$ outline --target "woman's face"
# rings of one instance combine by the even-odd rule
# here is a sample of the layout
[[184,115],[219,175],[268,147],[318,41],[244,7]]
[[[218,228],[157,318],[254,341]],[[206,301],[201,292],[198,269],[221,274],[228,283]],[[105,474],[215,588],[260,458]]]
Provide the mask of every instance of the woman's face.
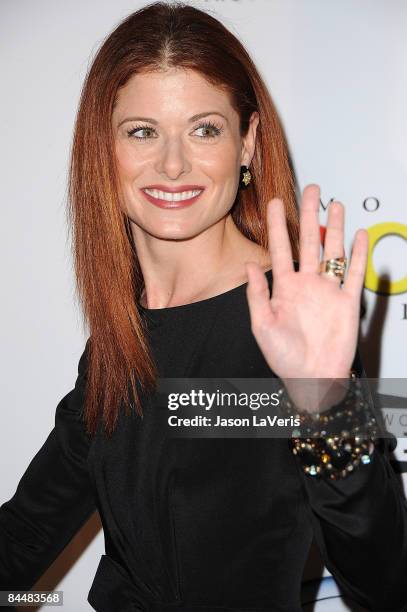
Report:
[[[172,69],[166,72],[137,74],[133,76],[119,92],[112,118],[119,174],[126,212],[132,223],[133,233],[144,232],[161,239],[185,239],[194,237],[222,219],[232,207],[238,187],[240,166],[250,164],[254,150],[258,113],[252,113],[249,132],[243,140],[239,133],[239,118],[226,93],[210,84],[194,70]],[[180,192],[175,196],[171,190]]]

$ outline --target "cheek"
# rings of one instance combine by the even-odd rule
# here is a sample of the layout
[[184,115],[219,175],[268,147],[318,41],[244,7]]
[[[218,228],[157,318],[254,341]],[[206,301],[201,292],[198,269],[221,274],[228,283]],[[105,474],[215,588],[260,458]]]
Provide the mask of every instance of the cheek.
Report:
[[119,142],[116,146],[115,149],[117,164],[120,177],[121,180],[124,181],[131,179],[137,172],[138,164],[133,152],[130,148]]
[[236,150],[229,146],[210,151],[197,162],[196,167],[205,175],[209,178],[212,184],[212,188],[216,191],[218,195],[224,194],[229,196],[237,190],[239,179],[239,165]]
[[213,179],[216,190],[224,207],[233,204],[233,202],[237,192],[239,180],[239,172],[236,160],[234,155],[222,158],[217,165],[212,168],[211,175]]
[[[219,211],[219,206],[223,212],[232,205],[238,188],[239,178],[239,167],[235,149],[229,144],[225,147],[213,148],[209,147],[206,151],[201,150],[198,154],[191,154],[191,166],[197,180],[201,180],[205,176],[209,180],[210,192],[217,202],[215,209]],[[124,190],[124,197],[131,197],[133,183],[146,170],[153,160],[141,159],[140,154],[136,154],[133,148],[119,139],[115,146],[115,152],[120,181]],[[205,213],[214,212],[212,205]]]

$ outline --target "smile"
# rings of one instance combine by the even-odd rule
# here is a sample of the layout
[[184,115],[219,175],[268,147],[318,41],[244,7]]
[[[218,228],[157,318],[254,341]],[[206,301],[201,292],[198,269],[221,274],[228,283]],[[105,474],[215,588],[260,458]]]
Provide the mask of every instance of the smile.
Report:
[[170,192],[153,189],[145,189],[141,189],[141,190],[145,197],[152,203],[161,208],[181,208],[189,205],[196,201],[204,190],[200,189],[178,192]]

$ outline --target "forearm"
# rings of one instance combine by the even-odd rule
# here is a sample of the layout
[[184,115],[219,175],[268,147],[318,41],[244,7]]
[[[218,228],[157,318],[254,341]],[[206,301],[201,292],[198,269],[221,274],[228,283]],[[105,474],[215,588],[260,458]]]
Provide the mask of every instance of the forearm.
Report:
[[[360,466],[347,478],[334,481],[325,478],[317,479],[305,474],[297,457],[296,461],[308,503],[308,507],[316,538],[326,565],[341,587],[357,601],[372,611],[395,612],[407,603],[405,584],[407,573],[407,504],[402,487],[389,462],[386,448],[375,447],[370,464]],[[383,440],[385,447],[389,440]]]

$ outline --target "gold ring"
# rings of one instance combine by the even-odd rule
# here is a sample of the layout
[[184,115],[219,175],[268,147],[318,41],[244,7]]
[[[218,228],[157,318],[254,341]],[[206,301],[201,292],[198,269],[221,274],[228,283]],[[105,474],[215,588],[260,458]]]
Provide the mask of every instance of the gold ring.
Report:
[[337,258],[333,258],[320,262],[320,273],[325,273],[329,275],[339,277],[343,281],[346,268],[347,264],[347,257],[339,257]]

